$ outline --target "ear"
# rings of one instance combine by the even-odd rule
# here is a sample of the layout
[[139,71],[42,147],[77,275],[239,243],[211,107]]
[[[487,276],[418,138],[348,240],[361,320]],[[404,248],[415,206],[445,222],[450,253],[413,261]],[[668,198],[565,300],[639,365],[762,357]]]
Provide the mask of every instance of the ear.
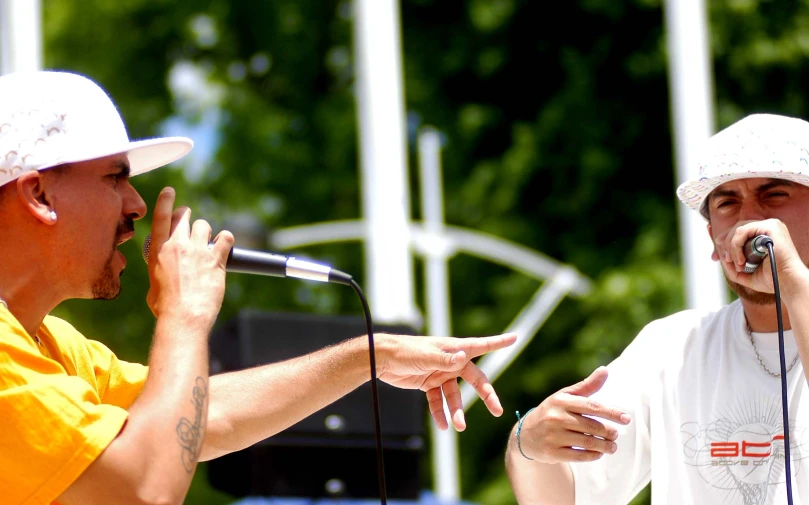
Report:
[[47,225],[54,225],[56,221],[49,188],[46,179],[40,171],[31,171],[23,174],[15,181],[18,196],[21,201],[36,219]]

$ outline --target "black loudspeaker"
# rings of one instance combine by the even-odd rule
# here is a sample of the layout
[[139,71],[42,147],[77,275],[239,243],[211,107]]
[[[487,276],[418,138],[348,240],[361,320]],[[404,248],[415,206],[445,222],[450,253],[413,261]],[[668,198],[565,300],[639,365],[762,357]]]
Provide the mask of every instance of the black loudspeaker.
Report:
[[[363,498],[379,498],[371,387],[367,382],[356,390],[280,433],[249,448],[211,461],[208,468],[208,478],[213,487],[236,496],[277,496]],[[244,310],[214,331],[211,337],[211,374],[281,361],[305,354],[352,337],[367,334],[364,319],[360,317],[275,313]],[[389,498],[418,499],[420,490],[421,458],[424,448],[425,400],[423,392],[416,390],[402,390],[378,381],[387,493]],[[414,329],[404,326],[374,325],[374,333],[415,334]]]

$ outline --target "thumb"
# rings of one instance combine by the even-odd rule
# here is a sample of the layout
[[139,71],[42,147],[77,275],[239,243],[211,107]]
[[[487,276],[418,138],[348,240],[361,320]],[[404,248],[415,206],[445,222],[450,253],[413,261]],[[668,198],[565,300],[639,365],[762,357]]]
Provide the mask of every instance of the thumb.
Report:
[[561,390],[563,392],[577,396],[588,397],[600,390],[602,388],[608,377],[608,371],[606,367],[600,366],[589,376],[580,382]]

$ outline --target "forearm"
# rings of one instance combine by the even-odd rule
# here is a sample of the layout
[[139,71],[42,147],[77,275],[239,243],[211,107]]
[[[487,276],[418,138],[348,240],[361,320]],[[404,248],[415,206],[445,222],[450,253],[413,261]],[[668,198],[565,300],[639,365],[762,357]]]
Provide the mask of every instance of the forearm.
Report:
[[[205,436],[209,394],[207,339],[211,328],[211,323],[207,317],[187,316],[183,314],[159,319],[156,326],[155,336],[149,359],[150,371],[142,392],[137,401],[131,406],[128,428],[135,428],[148,436],[149,442],[159,456],[159,463],[165,466],[165,471],[182,473],[190,482]],[[157,461],[151,459],[153,467]]]
[[507,473],[517,501],[520,505],[574,505],[574,484],[572,471],[567,463],[547,464],[527,459],[520,453],[516,438],[516,426],[511,433],[507,447],[505,459]]
[[133,481],[148,495],[167,496],[170,503],[182,503],[191,482],[205,434],[208,400],[208,374],[207,337],[210,326],[178,316],[160,318],[157,323],[149,361],[150,371],[142,393],[130,409],[128,422],[118,441],[125,451],[132,449],[129,457],[140,461],[131,466],[137,473]]
[[202,459],[207,460],[248,447],[285,429],[355,389],[370,379],[370,367],[366,337],[358,337],[298,358],[250,369],[213,376],[210,381],[211,399],[209,411],[207,435],[202,453]]
[[58,500],[66,505],[90,503],[162,503],[181,504],[188,490],[198,458],[205,433],[208,400],[207,385],[208,373],[207,338],[211,325],[206,319],[177,314],[158,318],[149,361],[150,367],[148,376],[141,394],[130,408],[127,422],[119,434]]

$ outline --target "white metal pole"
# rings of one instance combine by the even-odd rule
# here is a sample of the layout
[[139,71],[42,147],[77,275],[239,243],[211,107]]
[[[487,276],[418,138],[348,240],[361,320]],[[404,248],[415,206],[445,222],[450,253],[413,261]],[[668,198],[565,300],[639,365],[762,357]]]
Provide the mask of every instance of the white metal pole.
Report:
[[[703,0],[666,0],[665,7],[671,98],[671,112],[678,184],[698,176],[698,150],[714,131],[713,100],[713,88],[709,54],[706,7]],[[728,302],[728,294],[722,276],[721,267],[710,259],[713,246],[706,230],[706,224],[699,214],[682,204],[677,203],[680,225],[680,234],[685,277],[686,303],[688,308],[715,309]]]
[[[425,276],[427,311],[427,330],[430,335],[449,336],[451,332],[449,279],[447,265],[447,252],[444,221],[442,172],[441,167],[440,134],[432,128],[426,128],[419,134],[418,144],[423,225],[431,246],[425,249]],[[450,502],[458,501],[460,497],[460,477],[457,433],[452,429],[450,420],[450,428],[445,431],[438,430],[431,422],[431,436],[433,443],[432,455],[435,493],[440,500]],[[444,399],[444,411],[448,415],[448,407]]]
[[18,71],[38,70],[42,68],[42,50],[41,5],[40,0],[0,0],[0,73],[5,74]]
[[366,224],[366,237],[365,244],[367,281],[370,302],[376,321],[388,323],[407,323],[416,325],[419,319],[414,297],[412,257],[409,234],[410,208],[407,169],[406,135],[404,113],[398,0],[354,0],[354,23],[357,84],[356,93],[360,139],[363,214]]

